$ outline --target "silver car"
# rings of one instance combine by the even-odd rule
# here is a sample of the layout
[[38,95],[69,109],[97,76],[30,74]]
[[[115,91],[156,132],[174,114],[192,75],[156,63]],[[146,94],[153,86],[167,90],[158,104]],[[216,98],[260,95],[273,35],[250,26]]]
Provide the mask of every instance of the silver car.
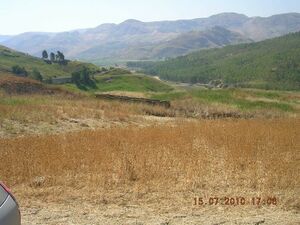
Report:
[[19,209],[19,206],[16,200],[9,189],[1,182],[0,183],[0,225],[20,225],[21,223],[21,217]]

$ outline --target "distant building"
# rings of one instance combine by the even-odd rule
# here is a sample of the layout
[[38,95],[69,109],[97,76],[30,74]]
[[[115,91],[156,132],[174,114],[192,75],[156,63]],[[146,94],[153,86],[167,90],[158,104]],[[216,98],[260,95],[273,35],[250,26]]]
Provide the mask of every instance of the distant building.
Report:
[[70,77],[59,77],[55,78],[52,78],[52,84],[61,84],[70,83],[72,82],[72,78]]

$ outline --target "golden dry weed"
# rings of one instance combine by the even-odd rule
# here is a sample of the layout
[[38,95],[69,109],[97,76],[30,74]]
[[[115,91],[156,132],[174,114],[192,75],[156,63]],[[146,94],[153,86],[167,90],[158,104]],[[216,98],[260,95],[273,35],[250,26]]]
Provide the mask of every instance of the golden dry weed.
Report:
[[[273,192],[289,192],[293,195],[299,192],[299,169],[300,119],[287,118],[276,120],[206,120],[195,122],[178,122],[177,124],[145,127],[136,127],[116,128],[93,131],[85,131],[55,135],[0,139],[1,152],[0,159],[0,178],[11,186],[15,187],[22,185],[27,188],[40,188],[59,187],[94,190],[101,189],[111,189],[133,185],[140,188],[153,188],[159,190],[200,190],[243,192],[247,190]],[[47,192],[48,197],[58,194]]]

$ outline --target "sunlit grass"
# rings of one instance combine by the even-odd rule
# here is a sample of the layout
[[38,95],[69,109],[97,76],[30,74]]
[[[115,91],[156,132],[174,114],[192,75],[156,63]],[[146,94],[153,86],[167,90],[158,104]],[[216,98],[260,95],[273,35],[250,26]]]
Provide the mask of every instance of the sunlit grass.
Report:
[[[273,109],[283,111],[294,112],[294,107],[287,101],[281,101],[281,99],[284,94],[281,95],[277,93],[273,92],[245,91],[238,89],[226,89],[224,90],[193,90],[191,93],[192,96],[204,102],[209,103],[219,103],[231,106],[237,107],[238,109],[245,110],[269,109]],[[279,101],[265,101],[261,99],[252,98],[253,96],[258,97],[265,97]]]
[[[192,190],[197,189],[208,190],[217,192],[221,190],[244,195],[247,191],[256,192],[266,190],[270,193],[278,191],[282,193],[296,193],[299,182],[299,164],[297,160],[298,156],[300,123],[299,119],[282,119],[278,120],[204,120],[197,122],[186,122],[182,121],[172,125],[153,126],[141,128],[131,126],[124,128],[117,128],[94,131],[87,131],[34,137],[12,138],[0,139],[1,152],[0,157],[0,178],[12,187],[23,185],[19,194],[25,193],[29,187],[41,190],[51,187],[65,187],[89,190],[122,188],[128,185],[140,188],[162,190]],[[58,190],[58,192],[44,192],[48,199],[66,194]],[[89,191],[83,191],[81,195],[89,195]]]

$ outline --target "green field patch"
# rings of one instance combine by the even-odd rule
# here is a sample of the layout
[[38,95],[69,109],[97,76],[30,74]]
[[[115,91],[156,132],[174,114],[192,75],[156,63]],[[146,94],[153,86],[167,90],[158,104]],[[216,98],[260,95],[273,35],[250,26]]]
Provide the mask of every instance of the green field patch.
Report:
[[142,75],[135,75],[129,74],[127,75],[118,75],[108,76],[106,75],[97,77],[96,80],[97,91],[107,92],[108,91],[120,91],[141,92],[168,92],[174,89],[170,86],[160,81],[150,77]]
[[[286,102],[270,102],[258,100],[250,100],[245,97],[249,97],[249,91],[244,91],[241,89],[228,89],[226,90],[195,90],[191,91],[192,96],[197,99],[201,100],[203,102],[208,103],[219,103],[227,105],[234,106],[242,110],[246,110],[267,109],[276,109],[282,111],[294,111],[294,107]],[[264,93],[259,96],[268,97],[273,99],[281,97],[281,95],[273,93]],[[256,92],[254,90],[252,94],[256,95],[262,92]]]
[[167,93],[161,93],[152,95],[151,98],[159,100],[165,100],[170,101],[175,100],[179,100],[183,99],[189,95],[187,92],[171,92]]

